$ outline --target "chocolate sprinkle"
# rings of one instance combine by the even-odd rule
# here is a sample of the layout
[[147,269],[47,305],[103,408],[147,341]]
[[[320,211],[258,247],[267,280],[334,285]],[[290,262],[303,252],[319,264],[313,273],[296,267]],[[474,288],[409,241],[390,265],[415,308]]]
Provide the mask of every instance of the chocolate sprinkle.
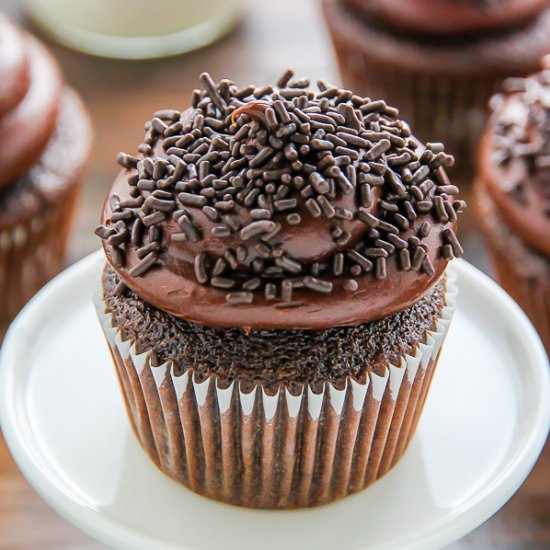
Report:
[[494,163],[507,168],[513,161],[523,166],[523,170],[511,170],[506,182],[508,195],[522,205],[526,203],[526,186],[533,184],[539,187],[542,199],[540,206],[543,213],[550,218],[550,105],[549,101],[550,87],[550,70],[546,69],[525,79],[515,78],[506,80],[504,84],[505,91],[518,97],[522,108],[500,112],[500,108],[504,103],[504,96],[495,96],[491,102],[495,110],[492,127],[494,135],[492,142]]
[[[415,270],[431,275],[435,272],[424,241],[433,225],[453,222],[466,205],[455,198],[459,190],[449,181],[444,169],[455,162],[438,142],[424,146],[411,136],[410,129],[384,101],[354,95],[349,91],[319,81],[319,91],[308,90],[308,79],[294,79],[290,68],[272,86],[240,88],[228,79],[217,83],[206,72],[199,77],[205,88],[193,91],[192,110],[182,112],[172,109],[157,111],[147,124],[145,137],[138,156],[120,153],[116,159],[127,172],[130,199],[123,202],[113,195],[110,216],[95,232],[108,245],[111,261],[117,269],[125,266],[128,246],[136,247],[139,262],[129,269],[128,274],[136,278],[163,264],[163,254],[168,246],[186,246],[213,238],[229,244],[221,252],[201,251],[194,256],[193,268],[197,282],[225,291],[228,306],[252,303],[257,293],[286,307],[298,307],[297,289],[327,294],[340,287],[347,291],[356,291],[360,285],[357,277],[387,278],[390,269]],[[322,262],[312,263],[294,257],[285,243],[286,228],[312,222],[327,225],[336,250]],[[464,253],[452,228],[443,229],[438,254],[447,260]],[[341,204],[347,195],[355,198],[356,208]],[[171,219],[180,230],[164,230]],[[359,240],[349,231],[360,224]],[[204,220],[212,224],[204,229]]]

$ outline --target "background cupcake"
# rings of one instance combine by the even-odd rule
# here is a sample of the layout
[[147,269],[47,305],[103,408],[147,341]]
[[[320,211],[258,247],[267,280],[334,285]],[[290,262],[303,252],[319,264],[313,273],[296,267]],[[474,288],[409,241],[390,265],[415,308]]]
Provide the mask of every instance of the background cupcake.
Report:
[[493,104],[495,109],[482,142],[476,196],[480,222],[485,233],[499,282],[524,309],[538,330],[548,352],[550,353],[550,100],[550,71],[546,70],[526,79],[514,79],[507,82],[504,94],[493,98]]
[[454,305],[455,286],[444,275],[449,260],[463,253],[453,230],[464,205],[444,171],[452,161],[440,144],[419,145],[394,108],[320,81],[318,92],[287,70],[274,87],[238,86],[227,79],[215,84],[207,73],[201,77],[204,88],[195,92],[191,109],[158,111],[149,122],[139,156],[118,155],[124,169],[113,184],[98,228],[108,259],[97,304],[135,431],[145,449],[164,472],[203,495],[241,505],[266,508],[284,508],[320,505],[364,488],[390,469],[405,451],[421,412]]
[[540,68],[539,59],[550,50],[550,11],[546,0],[503,0],[491,2],[473,2],[469,0],[324,0],[324,11],[331,34],[344,83],[359,93],[386,98],[398,107],[420,139],[441,139],[459,159],[457,173],[469,177],[473,171],[478,143],[487,115],[487,102],[506,76],[524,76]]
[[91,127],[82,103],[76,94],[64,84],[57,64],[40,43],[11,24],[0,14],[0,338],[4,333],[9,323],[29,298],[62,268],[65,249],[71,218],[80,187],[83,166],[88,156],[91,143]]

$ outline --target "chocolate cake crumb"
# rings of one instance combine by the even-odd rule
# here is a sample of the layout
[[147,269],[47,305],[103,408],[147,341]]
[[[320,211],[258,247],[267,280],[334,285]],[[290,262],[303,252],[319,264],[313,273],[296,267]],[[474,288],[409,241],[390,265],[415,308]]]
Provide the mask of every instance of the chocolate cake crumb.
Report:
[[[396,363],[405,353],[412,353],[415,343],[423,340],[425,333],[435,327],[435,321],[445,304],[444,281],[440,280],[425,297],[412,306],[400,312],[382,319],[350,327],[339,327],[322,330],[298,330],[226,329],[212,328],[176,318],[149,305],[129,290],[120,293],[120,279],[108,264],[103,272],[103,285],[107,311],[112,314],[116,325],[121,328],[124,338],[136,339],[138,351],[151,350],[158,365],[172,359],[176,376],[192,368],[201,377],[216,375],[225,385],[236,379],[253,384],[258,382],[272,391],[283,384],[292,390],[302,383],[309,383],[315,386],[328,380],[338,386],[349,376],[363,382],[370,369],[383,376],[388,363]],[[232,300],[249,300],[248,295],[230,293]],[[292,307],[292,302],[287,302],[286,307]]]

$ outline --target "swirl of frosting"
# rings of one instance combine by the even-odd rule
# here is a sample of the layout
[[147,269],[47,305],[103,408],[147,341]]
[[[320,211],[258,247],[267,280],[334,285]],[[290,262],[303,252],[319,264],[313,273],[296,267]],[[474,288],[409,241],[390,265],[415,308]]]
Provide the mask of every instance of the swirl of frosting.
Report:
[[519,25],[531,19],[548,7],[548,0],[346,0],[353,8],[369,17],[374,17],[384,22],[409,31],[431,34],[442,34],[451,33],[456,34],[486,31],[493,31]]
[[24,34],[4,17],[0,15],[0,187],[8,185],[29,170],[40,158],[55,130],[64,85],[60,71],[56,63],[44,47],[32,37]]
[[550,257],[550,70],[545,70],[526,79],[509,79],[505,85],[506,93],[493,99],[494,111],[481,147],[480,177],[503,219],[520,237],[527,245]]
[[139,156],[118,155],[124,169],[115,180],[102,212],[102,224],[97,229],[109,260],[123,281],[121,292],[128,286],[147,302],[174,316],[210,326],[272,328],[319,328],[359,324],[398,312],[419,300],[440,277],[450,259],[463,253],[453,231],[464,201],[454,200],[458,189],[448,181],[444,168],[454,161],[439,144],[420,145],[393,107],[320,82],[318,92],[310,90],[307,79],[294,79],[288,70],[274,86],[240,88],[227,79],[215,84],[206,72],[201,77],[205,88],[194,92],[193,107],[185,111],[159,110],[149,122]]

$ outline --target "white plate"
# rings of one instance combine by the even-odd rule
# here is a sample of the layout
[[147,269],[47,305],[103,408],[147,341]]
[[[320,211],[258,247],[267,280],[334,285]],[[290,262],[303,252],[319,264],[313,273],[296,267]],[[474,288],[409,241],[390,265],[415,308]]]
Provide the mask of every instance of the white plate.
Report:
[[547,360],[539,339],[519,308],[491,280],[463,261],[454,262],[460,288],[459,305],[418,431],[406,455],[393,471],[365,491],[325,507],[300,511],[256,511],[229,506],[197,496],[160,473],[140,448],[127,421],[115,374],[90,298],[100,256],[98,252],[64,272],[37,295],[15,321],[5,342],[0,363],[0,410],[5,438],[20,468],[39,493],[63,516],[99,541],[116,548],[149,550],[181,548],[206,550],[313,549],[317,550],[438,548],[462,536],[485,521],[507,501],[528,475],[545,441],[550,423],[550,386]]

